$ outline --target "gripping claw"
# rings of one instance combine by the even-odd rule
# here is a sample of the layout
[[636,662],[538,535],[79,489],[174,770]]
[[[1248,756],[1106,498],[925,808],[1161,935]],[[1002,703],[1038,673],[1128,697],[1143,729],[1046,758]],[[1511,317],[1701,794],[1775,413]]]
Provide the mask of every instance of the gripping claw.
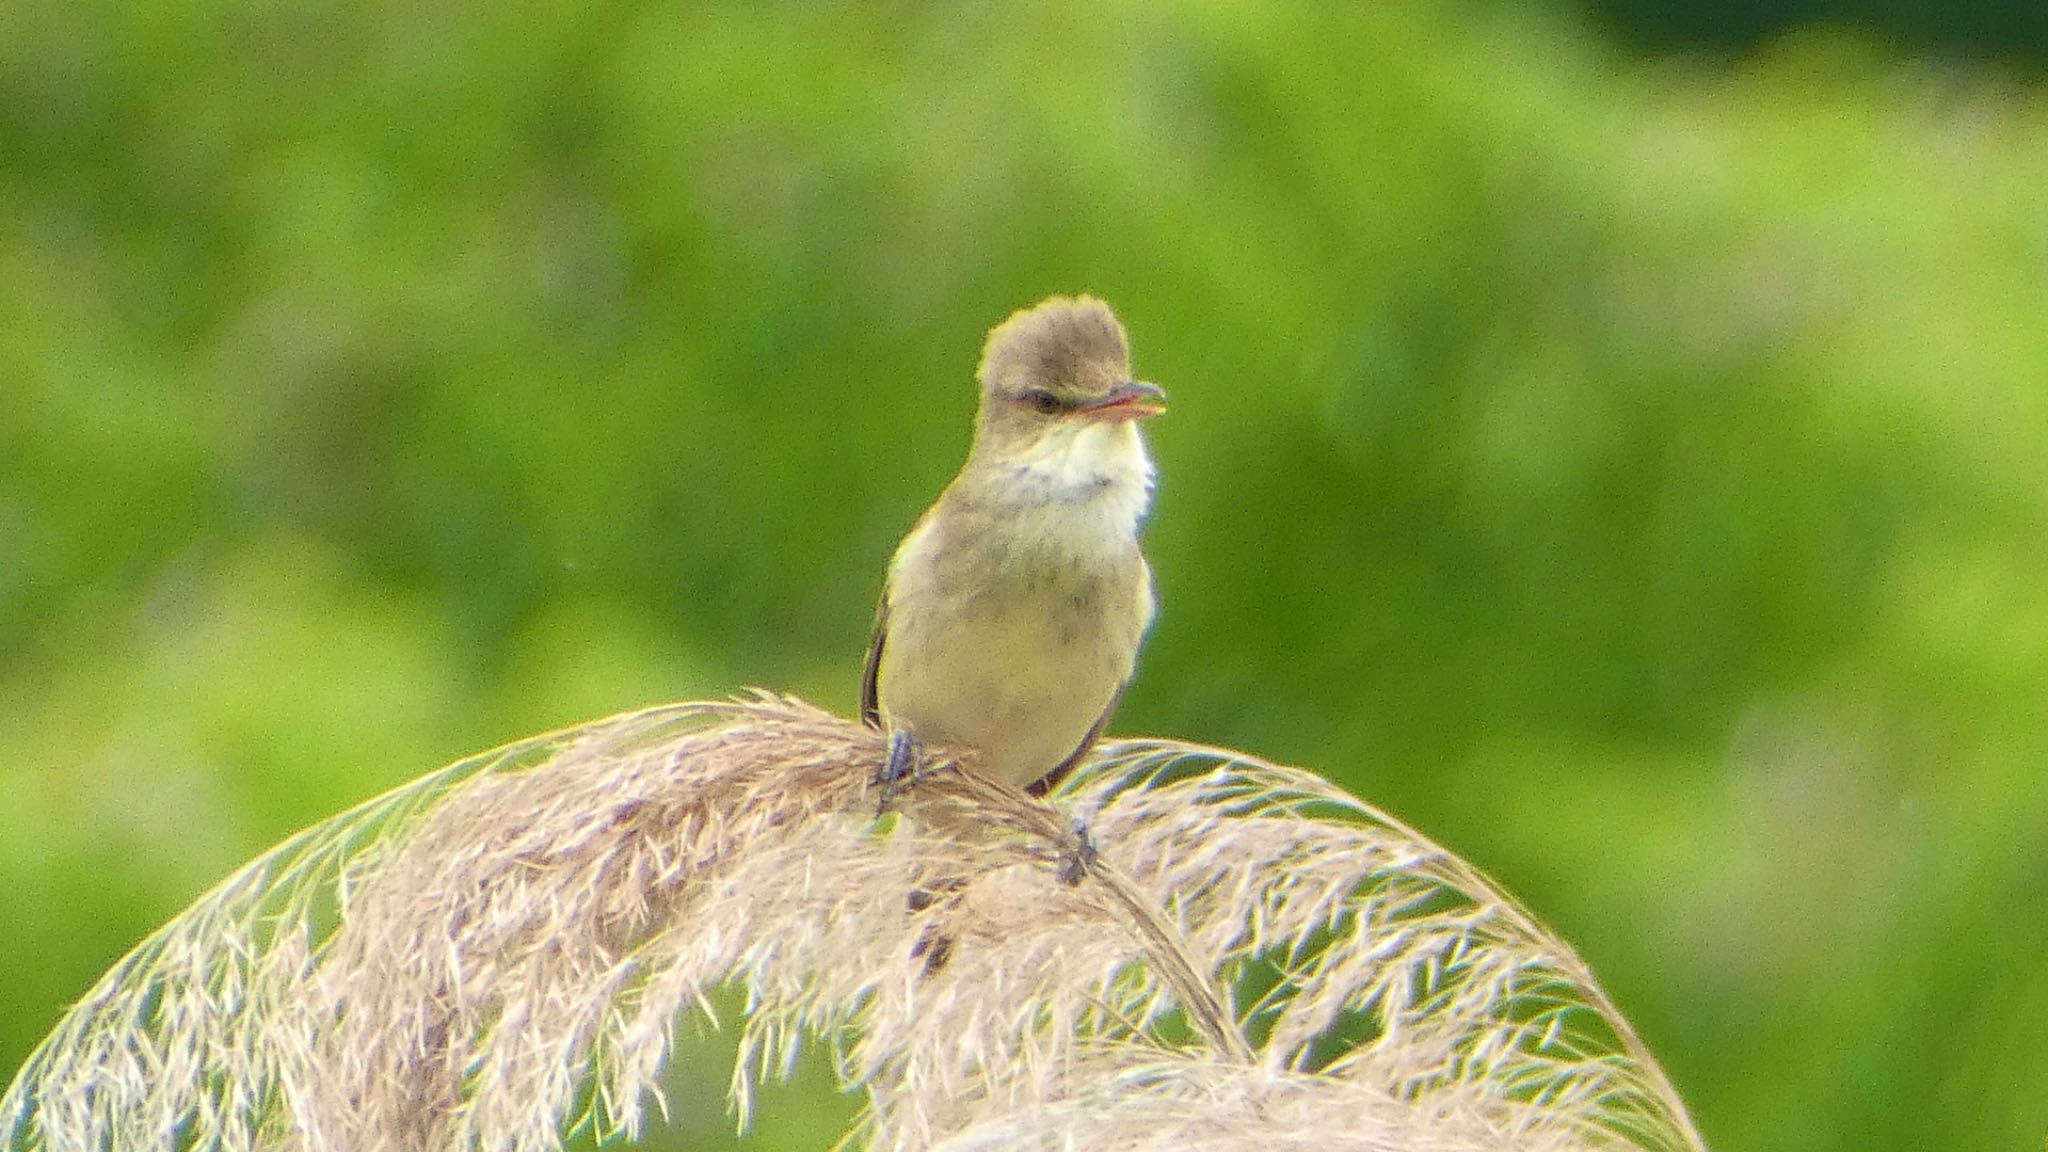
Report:
[[899,729],[890,732],[888,759],[872,780],[880,789],[876,817],[886,814],[892,802],[903,789],[912,784],[922,775],[922,758],[915,740],[909,732]]
[[1085,821],[1077,817],[1072,824],[1072,843],[1062,857],[1059,872],[1059,880],[1068,887],[1077,886],[1099,860],[1099,852]]

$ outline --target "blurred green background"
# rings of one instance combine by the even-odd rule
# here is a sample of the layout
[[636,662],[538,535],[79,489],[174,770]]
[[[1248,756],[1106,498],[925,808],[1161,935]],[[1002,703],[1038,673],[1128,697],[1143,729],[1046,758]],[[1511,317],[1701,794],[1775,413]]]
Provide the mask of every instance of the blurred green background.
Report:
[[[1163,481],[1150,539],[1164,610],[1117,729],[1219,742],[1321,769],[1482,864],[1576,942],[1653,1044],[1719,1149],[2038,1149],[2048,1131],[2048,92],[2037,6],[1812,5],[1705,29],[1655,6],[1103,4],[854,6],[96,0],[0,8],[0,1075],[113,959],[231,867],[292,830],[469,751],[630,706],[767,684],[847,711],[885,557],[963,455],[984,329],[1047,292],[1091,290],[1113,301],[1175,409],[1150,427]],[[817,1086],[766,1101],[768,1147],[822,1147]],[[725,1124],[681,1102],[677,1148]]]

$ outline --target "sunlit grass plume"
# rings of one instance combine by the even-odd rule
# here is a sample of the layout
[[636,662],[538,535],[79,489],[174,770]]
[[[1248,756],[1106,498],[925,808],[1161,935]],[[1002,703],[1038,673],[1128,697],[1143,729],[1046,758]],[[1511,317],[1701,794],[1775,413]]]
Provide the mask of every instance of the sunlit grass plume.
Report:
[[[831,1051],[842,1083],[865,1098],[853,1141],[876,1149],[1701,1149],[1673,1087],[1572,950],[1466,863],[1311,773],[1168,740],[1109,743],[1046,804],[940,764],[878,822],[870,779],[886,752],[879,734],[788,698],[658,706],[528,741],[450,766],[296,836],[227,879],[115,966],[29,1059],[0,1105],[8,1146],[29,1149],[554,1150],[577,1128],[631,1138],[671,1111],[748,1110],[809,1044]],[[728,988],[743,995],[730,1102],[664,1098],[659,1087],[678,1024]]]

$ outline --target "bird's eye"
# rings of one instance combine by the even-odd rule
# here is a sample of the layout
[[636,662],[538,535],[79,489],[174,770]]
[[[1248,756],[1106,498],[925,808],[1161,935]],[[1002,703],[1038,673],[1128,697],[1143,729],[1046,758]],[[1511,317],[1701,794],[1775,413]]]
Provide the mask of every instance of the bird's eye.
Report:
[[1061,410],[1064,406],[1058,397],[1049,391],[1041,390],[1034,390],[1027,393],[1022,397],[1023,401],[1040,414],[1051,415]]

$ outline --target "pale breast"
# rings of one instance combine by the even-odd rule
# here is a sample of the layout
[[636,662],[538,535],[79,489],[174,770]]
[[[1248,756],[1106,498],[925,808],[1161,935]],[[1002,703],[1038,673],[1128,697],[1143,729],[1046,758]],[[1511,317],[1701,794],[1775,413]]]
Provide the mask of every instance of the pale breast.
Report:
[[964,506],[928,521],[904,543],[892,572],[889,627],[878,677],[878,700],[885,715],[930,741],[963,745],[979,752],[983,772],[1013,784],[1026,785],[1051,771],[1079,745],[1128,679],[1153,609],[1150,576],[1131,528],[1108,531],[1089,517],[1007,513]]

